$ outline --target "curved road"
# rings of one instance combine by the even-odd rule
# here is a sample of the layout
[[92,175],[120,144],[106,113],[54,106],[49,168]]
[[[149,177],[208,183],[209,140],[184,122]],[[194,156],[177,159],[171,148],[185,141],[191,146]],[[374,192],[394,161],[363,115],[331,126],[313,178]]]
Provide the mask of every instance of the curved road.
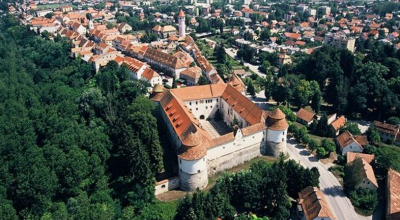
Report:
[[301,146],[292,138],[288,142],[287,147],[290,158],[295,160],[299,162],[302,166],[310,168],[317,167],[321,176],[320,177],[320,189],[324,194],[337,220],[372,220],[372,216],[366,217],[358,215],[355,211],[353,206],[350,201],[346,196],[344,192],[342,187],[336,177],[329,171],[328,172],[328,167],[323,164],[316,158],[311,154],[309,154],[308,150]]

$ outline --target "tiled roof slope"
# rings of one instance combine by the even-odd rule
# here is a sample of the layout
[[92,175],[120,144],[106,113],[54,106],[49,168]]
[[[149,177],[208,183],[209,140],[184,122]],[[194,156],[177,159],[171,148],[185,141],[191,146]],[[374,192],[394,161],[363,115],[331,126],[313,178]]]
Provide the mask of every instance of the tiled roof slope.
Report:
[[329,218],[333,220],[336,219],[333,214],[325,197],[321,191],[316,187],[309,186],[301,191],[299,194],[299,204],[301,205],[307,220],[312,220],[318,218]]

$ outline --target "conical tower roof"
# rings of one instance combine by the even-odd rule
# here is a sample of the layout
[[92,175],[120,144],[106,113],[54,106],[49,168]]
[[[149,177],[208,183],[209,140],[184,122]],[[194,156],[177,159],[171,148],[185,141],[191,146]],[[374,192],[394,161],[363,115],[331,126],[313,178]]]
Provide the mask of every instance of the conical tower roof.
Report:
[[181,17],[185,17],[185,15],[182,9],[181,9],[178,16]]
[[277,108],[269,114],[269,118],[270,117],[274,119],[285,119],[286,115],[278,108]]

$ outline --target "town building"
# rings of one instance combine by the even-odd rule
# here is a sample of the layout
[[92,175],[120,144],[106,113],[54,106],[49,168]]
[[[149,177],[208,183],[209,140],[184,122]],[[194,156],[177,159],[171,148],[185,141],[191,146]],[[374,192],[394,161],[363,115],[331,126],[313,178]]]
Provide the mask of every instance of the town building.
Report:
[[386,220],[396,220],[400,219],[400,173],[392,169],[389,169],[386,182],[386,197],[387,205],[386,216]]
[[220,83],[208,85],[187,87],[177,89],[165,90],[161,93],[150,95],[158,98],[154,99],[160,109],[160,115],[170,135],[170,140],[176,151],[178,156],[180,188],[186,191],[193,191],[198,188],[203,189],[208,183],[208,177],[217,173],[238,165],[262,154],[269,154],[275,156],[282,152],[286,152],[286,140],[288,124],[284,115],[279,108],[271,112],[264,111],[229,84]]
[[132,31],[132,27],[128,24],[124,22],[123,22],[119,24],[118,23],[118,28],[117,28],[121,34],[123,34],[127,32]]
[[308,111],[302,108],[297,112],[296,117],[297,115],[297,120],[298,122],[307,126],[311,125],[312,122],[313,124],[313,120],[316,119],[316,114]]
[[324,39],[324,43],[331,46],[339,48],[345,48],[352,52],[356,51],[355,50],[355,39],[352,37],[350,37],[346,36],[346,34],[338,32],[336,33],[328,33],[326,34]]
[[377,191],[378,187],[378,184],[375,176],[374,171],[372,167],[368,161],[362,156],[358,156],[356,155],[350,158],[353,158],[353,160],[347,161],[348,164],[354,162],[355,159],[360,158],[362,162],[363,166],[362,173],[362,181],[356,187],[356,189],[369,189],[375,191]]
[[383,122],[378,121],[374,121],[374,125],[378,132],[382,141],[387,142],[395,141],[400,134],[399,133],[399,128],[400,126],[397,126]]
[[343,116],[340,117],[334,120],[330,123],[329,123],[330,121],[330,117],[328,117],[328,124],[330,124],[333,129],[334,130],[336,135],[340,135],[339,134],[340,129],[346,125],[347,119]]
[[173,35],[176,35],[176,28],[174,26],[168,25],[164,26],[156,25],[152,30],[152,32],[156,34],[161,38],[167,38]]
[[180,78],[184,79],[185,80],[187,85],[197,85],[199,79],[202,74],[202,72],[201,68],[197,67],[198,66],[195,66],[188,68],[180,73]]
[[301,191],[299,194],[298,204],[297,208],[297,212],[299,219],[304,220],[336,220],[325,197],[321,190],[316,187],[309,186]]
[[364,148],[363,147],[369,144],[366,136],[361,135],[357,136],[353,136],[349,131],[345,131],[336,138],[337,145],[338,145],[342,155],[346,155],[349,152],[363,152]]

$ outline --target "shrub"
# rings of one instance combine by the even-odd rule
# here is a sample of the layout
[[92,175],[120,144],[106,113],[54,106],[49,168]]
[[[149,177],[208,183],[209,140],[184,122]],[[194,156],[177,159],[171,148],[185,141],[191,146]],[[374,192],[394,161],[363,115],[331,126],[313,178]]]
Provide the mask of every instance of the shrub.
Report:
[[309,148],[313,151],[317,149],[318,145],[317,141],[313,139],[311,139],[308,144]]
[[318,147],[317,150],[317,154],[318,156],[323,158],[327,156],[327,154],[326,150],[322,147]]
[[349,196],[351,201],[353,205],[364,210],[368,210],[370,211],[374,210],[377,205],[378,201],[377,196],[377,192],[369,189],[356,189],[358,190],[351,191]]

